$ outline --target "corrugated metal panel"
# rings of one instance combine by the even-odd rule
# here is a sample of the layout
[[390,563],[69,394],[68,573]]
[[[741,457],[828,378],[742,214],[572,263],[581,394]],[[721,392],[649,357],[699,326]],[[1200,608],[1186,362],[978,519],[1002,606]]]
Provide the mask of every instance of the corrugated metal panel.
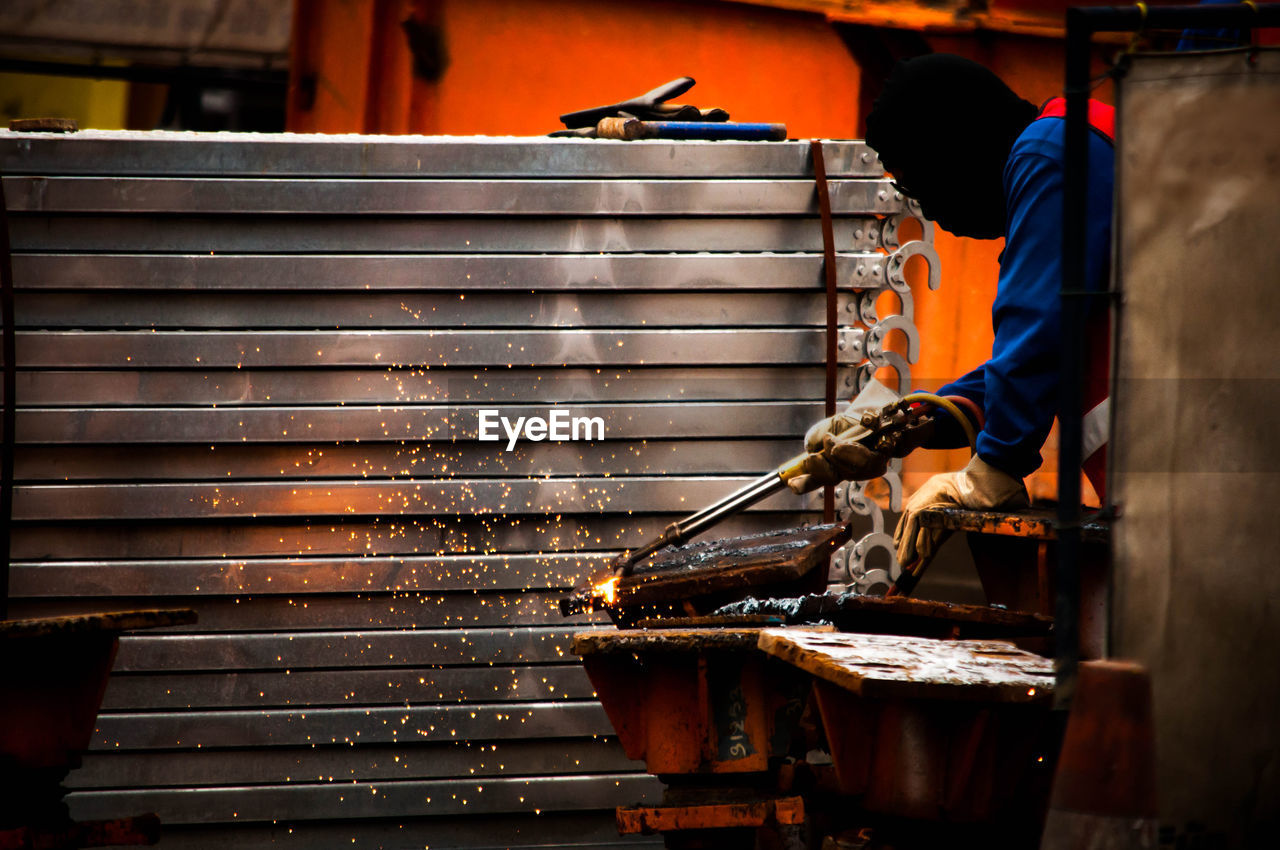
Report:
[[[198,608],[200,624],[123,638],[91,754],[70,781],[72,814],[89,819],[155,809],[167,823],[165,847],[362,846],[601,846],[614,843],[611,808],[655,795],[658,786],[622,754],[567,641],[591,619],[561,620],[555,600],[584,572],[792,455],[803,429],[821,414],[823,332],[821,244],[807,144],[669,143],[90,133],[58,139],[0,133],[0,162],[10,203],[18,302],[19,420],[12,593],[18,614],[176,603]],[[855,141],[830,146],[841,279],[881,286],[885,215],[904,209],[867,149]],[[480,443],[478,411],[543,415],[553,405],[604,421],[603,441]],[[812,503],[784,495],[724,524],[726,534],[776,528],[813,518]]]

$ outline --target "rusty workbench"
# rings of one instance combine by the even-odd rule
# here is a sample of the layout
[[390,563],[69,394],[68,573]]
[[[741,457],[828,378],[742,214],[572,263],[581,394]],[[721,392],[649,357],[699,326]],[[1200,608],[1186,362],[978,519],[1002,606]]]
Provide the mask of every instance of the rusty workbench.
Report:
[[[924,527],[966,532],[980,580],[989,602],[1012,610],[1052,615],[1054,603],[1054,573],[1056,565],[1054,510],[1047,508],[1033,508],[1016,512],[979,511],[956,508],[923,510],[919,518]],[[1110,557],[1110,524],[1095,514],[1087,515],[1081,527],[1081,601],[1079,631],[1081,656],[1086,659],[1101,658],[1105,655],[1107,579]],[[1044,642],[1020,641],[1019,645],[1038,651],[1047,650]]]
[[58,848],[154,843],[158,839],[159,823],[154,815],[80,823],[71,822],[62,798],[65,792],[60,783],[88,747],[122,631],[195,623],[194,609],[151,609],[121,612],[24,619],[0,620],[0,849],[29,847]]
[[[619,809],[619,828],[625,832],[663,832],[669,846],[703,846],[680,837],[716,828],[739,828],[735,839],[751,847],[741,829],[765,828],[795,841],[800,822],[828,831],[848,826],[851,816],[906,818],[932,824],[994,826],[1026,836],[1037,829],[1043,814],[1058,730],[1048,710],[1053,684],[1051,662],[1001,641],[947,641],[916,637],[843,633],[828,628],[763,628],[599,630],[576,635],[572,650],[580,656],[628,757],[641,760],[669,786],[661,806]],[[804,762],[815,747],[829,751],[835,770]],[[719,838],[704,846],[732,846],[728,831]],[[804,796],[819,790],[819,810]]]

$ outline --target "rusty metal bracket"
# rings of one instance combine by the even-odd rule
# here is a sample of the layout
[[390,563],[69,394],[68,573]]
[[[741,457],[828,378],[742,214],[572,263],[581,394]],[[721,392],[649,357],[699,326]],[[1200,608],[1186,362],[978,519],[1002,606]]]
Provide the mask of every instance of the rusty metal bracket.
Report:
[[757,801],[683,806],[620,807],[615,811],[619,834],[649,834],[682,830],[751,827],[761,827],[772,824],[797,825],[804,821],[805,813],[803,800],[800,796]]

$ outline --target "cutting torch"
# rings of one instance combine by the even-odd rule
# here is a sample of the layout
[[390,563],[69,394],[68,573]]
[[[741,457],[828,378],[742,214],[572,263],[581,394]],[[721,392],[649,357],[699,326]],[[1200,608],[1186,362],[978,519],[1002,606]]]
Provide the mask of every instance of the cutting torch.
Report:
[[[561,613],[565,616],[592,610],[602,604],[606,611],[614,604],[619,579],[629,576],[636,564],[668,546],[681,544],[785,488],[790,480],[807,472],[807,462],[812,454],[806,452],[790,459],[774,470],[763,475],[717,502],[667,526],[661,535],[640,547],[624,551],[613,559],[607,568],[587,578],[567,597],[560,602]],[[929,393],[912,393],[880,409],[867,411],[857,423],[862,433],[854,439],[867,447],[890,456],[899,456],[915,446],[914,435],[932,414],[929,409],[914,406],[922,402],[935,405],[948,411],[960,424],[972,446],[976,436],[969,420],[951,401]],[[927,564],[917,562],[904,569],[903,575],[889,595],[908,594]]]
[[[805,462],[810,454],[804,453],[790,459],[774,470],[763,475],[721,500],[679,521],[669,524],[660,536],[640,547],[622,552],[610,563],[616,577],[624,577],[630,574],[635,564],[670,545],[678,545],[785,488],[788,481],[806,472]],[[920,403],[933,404],[948,411],[962,427],[972,449],[976,436],[969,419],[951,401],[931,393],[918,392],[909,394],[877,411],[870,411],[863,415],[859,423],[866,433],[857,440],[870,448],[897,456],[898,442],[906,432],[918,428],[928,416],[922,408],[911,407]]]
[[637,549],[624,551],[611,563],[616,576],[628,576],[635,564],[667,546],[680,544],[786,487],[787,480],[804,473],[804,462],[808,455],[804,453],[789,460],[776,469],[763,475],[721,500],[679,521],[669,524],[660,536]]

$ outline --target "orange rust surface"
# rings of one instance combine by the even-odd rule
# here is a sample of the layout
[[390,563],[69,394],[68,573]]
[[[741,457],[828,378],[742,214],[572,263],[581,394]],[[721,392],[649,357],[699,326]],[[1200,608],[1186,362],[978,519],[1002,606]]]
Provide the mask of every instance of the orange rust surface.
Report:
[[993,840],[989,846],[1032,846],[1040,834],[1039,819],[1048,796],[1053,757],[1057,749],[1056,724],[1049,711],[1011,705],[994,706],[971,702],[902,700],[865,698],[826,681],[818,680],[814,692],[825,737],[829,744],[839,794],[858,796],[859,806],[868,812],[931,820],[962,822],[984,821],[1021,835],[1022,840]]
[[[1027,538],[1039,540],[1056,540],[1056,531],[1054,524],[1057,514],[1047,509],[1032,509],[1016,512],[986,511],[955,508],[940,508],[923,511],[920,517],[922,526],[991,535]],[[1094,542],[1107,542],[1110,534],[1109,524],[1102,520],[1092,519],[1082,524],[1082,538]]]
[[755,648],[759,632],[759,628],[661,628],[623,631],[608,629],[600,629],[576,633],[573,638],[572,652],[580,656],[619,653],[629,656],[634,653],[691,653],[712,650],[738,650],[750,652]]
[[970,700],[993,703],[1048,703],[1055,683],[1051,661],[1018,649],[1013,644],[1002,641],[957,640],[949,641],[906,636],[811,632],[805,629],[761,629],[759,641],[760,649],[845,690],[869,698],[925,700]]
[[1134,661],[1088,661],[1079,665],[1077,687],[1067,725],[1051,802],[1054,808],[1115,818],[1154,818],[1158,813],[1155,760],[1155,740],[1150,673]]
[[619,807],[616,811],[619,834],[646,834],[679,830],[763,826],[770,823],[789,825],[802,823],[804,819],[804,805],[801,797],[791,797],[774,800],[683,806],[640,807]]
[[575,635],[574,651],[583,657],[585,669],[628,757],[645,762],[647,772],[655,774],[739,774],[766,770],[781,710],[788,697],[788,679],[765,665],[771,663],[756,648],[758,629],[656,629],[618,632],[606,630]]
[[708,734],[705,687],[700,684],[704,678],[697,657],[690,655],[647,658],[643,667],[615,658],[590,657],[584,660],[585,669],[628,758],[645,761],[649,773],[693,773],[703,767]]

